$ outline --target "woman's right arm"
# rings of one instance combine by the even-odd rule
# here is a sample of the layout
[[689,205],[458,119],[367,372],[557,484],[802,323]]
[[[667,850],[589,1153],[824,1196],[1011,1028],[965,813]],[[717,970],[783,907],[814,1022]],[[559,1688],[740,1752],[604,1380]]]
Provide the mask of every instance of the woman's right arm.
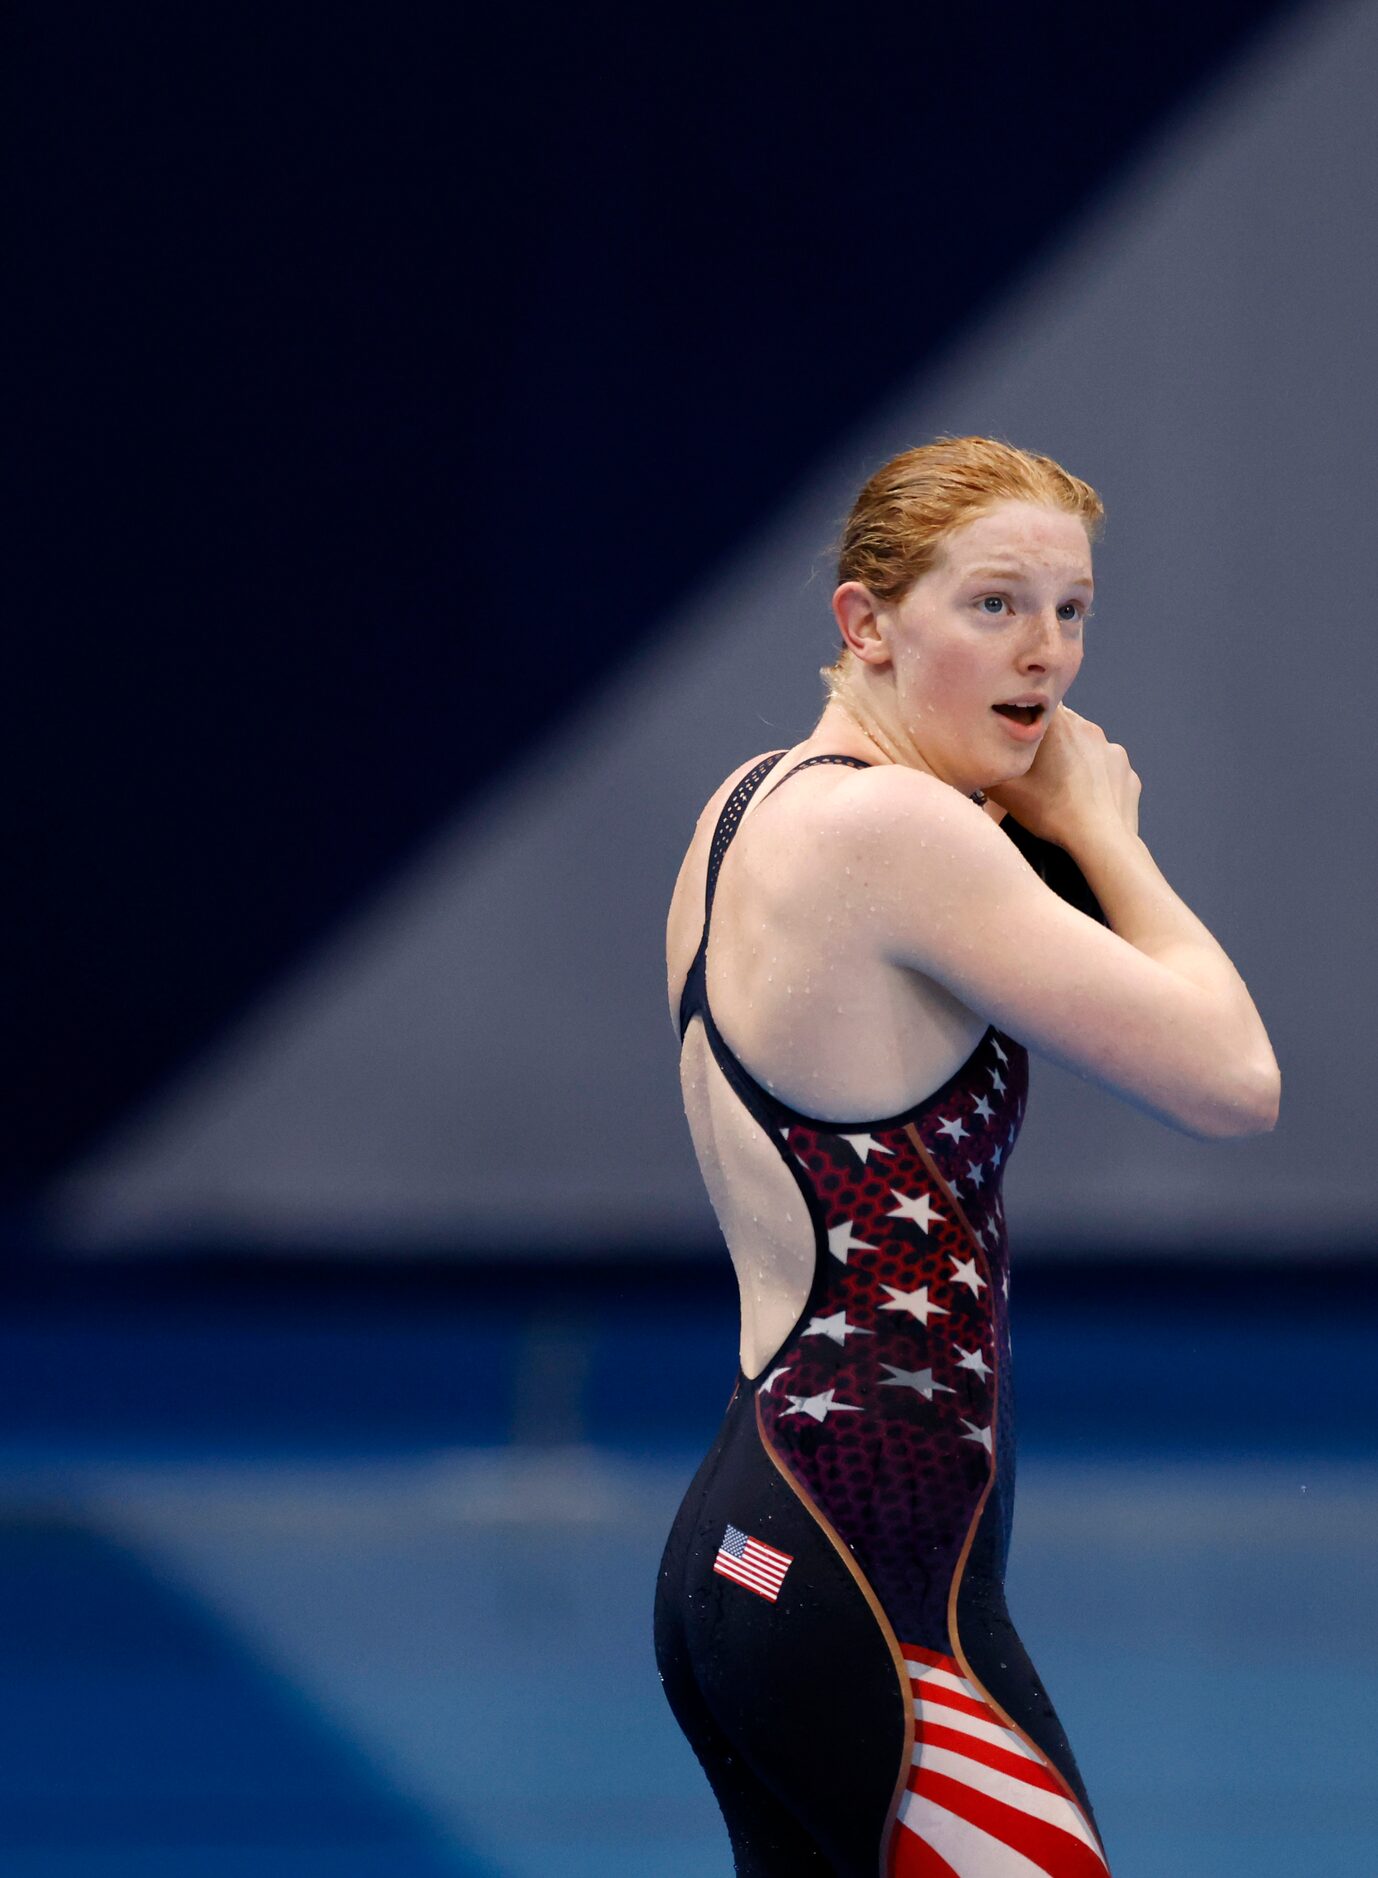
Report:
[[1052,893],[995,823],[956,789],[898,764],[874,767],[832,798],[827,836],[840,877],[848,880],[886,958],[937,979],[972,1009],[1034,1051],[1102,1085],[1169,1124],[1202,1140],[1267,1132],[1277,1123],[1281,1075],[1265,1028],[1244,983],[1220,944],[1167,883],[1137,831],[1138,782],[1119,746],[1107,745],[1100,728],[1078,718],[1060,748],[1073,761],[1046,765],[1042,793],[1031,775],[996,796],[1019,795],[1018,820],[1073,854],[1107,917],[1108,930]]
[[1110,930],[1134,948],[1199,989],[1215,1008],[1224,1028],[1224,1045],[1246,1062],[1257,1061],[1274,1096],[1266,1126],[1276,1122],[1281,1079],[1266,1029],[1241,976],[1214,936],[1169,885],[1140,835],[1111,825],[1078,841],[1073,854],[1105,914]]

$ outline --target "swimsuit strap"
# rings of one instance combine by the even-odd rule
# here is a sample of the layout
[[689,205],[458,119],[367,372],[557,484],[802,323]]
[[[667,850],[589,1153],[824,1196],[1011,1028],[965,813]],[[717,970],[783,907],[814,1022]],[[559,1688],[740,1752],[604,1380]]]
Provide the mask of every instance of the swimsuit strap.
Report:
[[[785,755],[786,751],[776,751],[765,757],[742,778],[730,794],[720,814],[711,843],[705,885],[704,925],[698,949],[685,982],[680,1003],[679,1030],[682,1039],[690,1017],[701,1001],[706,1007],[706,981],[705,962],[710,920],[721,865],[749,802],[760,785]],[[779,778],[772,788],[777,787],[799,771],[815,764],[839,764],[859,768],[873,766],[865,760],[845,755],[825,754],[802,760]]]

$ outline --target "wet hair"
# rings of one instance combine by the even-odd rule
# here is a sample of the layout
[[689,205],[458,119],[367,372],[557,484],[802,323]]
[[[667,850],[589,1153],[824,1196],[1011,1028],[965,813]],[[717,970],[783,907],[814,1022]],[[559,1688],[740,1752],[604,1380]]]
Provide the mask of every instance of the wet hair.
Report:
[[[895,456],[873,473],[859,493],[844,526],[838,554],[837,582],[861,581],[880,602],[895,603],[934,565],[946,536],[1002,501],[1019,500],[1066,512],[1082,521],[1091,540],[1099,534],[1105,511],[1096,490],[1049,458],[988,437],[943,437]],[[831,692],[851,653],[845,645],[832,665],[819,669]]]

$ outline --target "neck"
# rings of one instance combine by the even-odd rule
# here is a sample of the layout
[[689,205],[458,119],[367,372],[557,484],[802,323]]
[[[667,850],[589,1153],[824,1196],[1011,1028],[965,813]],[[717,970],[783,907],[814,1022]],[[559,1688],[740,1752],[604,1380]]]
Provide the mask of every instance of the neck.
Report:
[[834,690],[813,735],[834,738],[840,734],[855,742],[859,739],[870,746],[870,751],[855,753],[869,755],[874,751],[885,761],[909,767],[934,776],[984,804],[986,800],[984,791],[966,786],[963,782],[945,774],[914,749],[910,740],[885,721],[881,712],[871,710],[865,702],[839,689]]

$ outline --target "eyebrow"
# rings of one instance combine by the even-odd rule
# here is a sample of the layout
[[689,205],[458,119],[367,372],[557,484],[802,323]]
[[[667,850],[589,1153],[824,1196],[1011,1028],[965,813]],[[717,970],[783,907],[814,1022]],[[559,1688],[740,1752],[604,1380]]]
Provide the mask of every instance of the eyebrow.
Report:
[[[1029,578],[1021,569],[985,567],[972,570],[962,578],[969,580],[994,579],[1016,581]],[[1091,576],[1076,576],[1067,584],[1092,587],[1094,583]]]

